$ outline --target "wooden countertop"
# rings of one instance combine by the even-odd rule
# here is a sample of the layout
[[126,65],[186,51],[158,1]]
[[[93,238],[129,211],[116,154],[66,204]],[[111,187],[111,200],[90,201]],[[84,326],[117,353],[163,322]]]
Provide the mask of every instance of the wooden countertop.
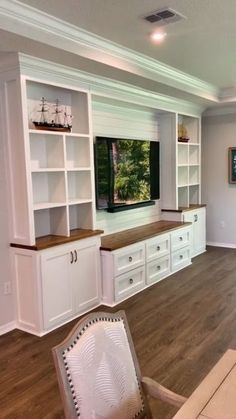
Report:
[[162,209],[162,211],[171,212],[179,212],[179,213],[193,210],[201,208],[206,207],[206,204],[193,204],[195,205],[191,205],[188,207],[180,207],[177,209]]
[[160,221],[153,223],[144,225],[116,233],[104,236],[101,239],[101,250],[113,251],[126,246],[136,243],[140,241],[145,240],[154,236],[162,234],[181,227],[191,225],[191,223],[178,222],[174,221]]
[[27,249],[32,250],[43,250],[48,248],[51,247],[83,239],[102,234],[104,232],[101,230],[77,229],[75,229],[70,231],[70,236],[49,235],[37,238],[36,241],[35,245],[29,246],[31,245],[24,245],[13,243],[10,244],[10,246],[14,247]]

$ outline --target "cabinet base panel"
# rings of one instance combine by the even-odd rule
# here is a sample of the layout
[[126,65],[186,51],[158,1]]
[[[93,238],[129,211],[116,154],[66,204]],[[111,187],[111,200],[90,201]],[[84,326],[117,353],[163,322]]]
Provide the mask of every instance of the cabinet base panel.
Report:
[[54,326],[49,329],[40,331],[41,330],[33,330],[19,322],[16,322],[14,328],[18,329],[27,333],[29,333],[39,337],[41,337],[45,335],[74,320],[78,318],[79,318],[92,310],[96,309],[97,308],[103,304],[104,303],[100,303],[95,306],[91,307],[91,308],[76,315],[66,320],[59,324]]
[[201,254],[206,252],[207,251],[205,247],[204,249],[202,249],[195,253],[190,256],[193,258],[200,255]]

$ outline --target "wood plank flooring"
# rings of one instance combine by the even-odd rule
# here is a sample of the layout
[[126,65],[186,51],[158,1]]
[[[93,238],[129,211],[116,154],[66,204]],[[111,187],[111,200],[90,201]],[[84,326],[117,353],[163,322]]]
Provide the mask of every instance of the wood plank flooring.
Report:
[[[203,378],[228,348],[236,348],[236,250],[210,247],[206,253],[195,258],[192,265],[131,298],[112,310],[125,309],[128,319],[142,373],[153,378],[177,392],[189,396]],[[16,330],[0,337],[0,419],[55,419],[64,418],[50,349],[62,340],[69,333],[76,320],[41,338]],[[177,410],[156,401],[152,401],[151,406],[155,419],[170,419]]]

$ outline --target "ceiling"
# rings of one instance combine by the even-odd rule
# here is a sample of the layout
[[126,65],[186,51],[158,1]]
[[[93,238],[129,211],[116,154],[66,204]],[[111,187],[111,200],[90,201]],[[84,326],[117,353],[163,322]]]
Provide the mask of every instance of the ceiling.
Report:
[[[29,5],[48,14],[99,36],[171,67],[210,84],[219,89],[230,88],[236,86],[236,0],[107,0],[21,0],[20,4]],[[119,80],[133,83],[142,87],[146,85],[152,90],[170,94],[170,86],[160,80],[149,77],[137,72],[126,71],[122,68],[111,67],[108,61],[101,60],[82,53],[78,50],[69,50],[66,46],[50,43],[49,38],[38,38],[25,31],[18,29],[17,25],[6,26],[4,20],[0,18],[0,51],[20,51],[73,66],[86,71],[96,72],[107,77],[115,77]],[[162,7],[170,7],[187,18],[168,25],[163,29],[168,33],[163,45],[155,45],[149,41],[149,34],[156,26],[145,21],[142,17]],[[183,98],[193,93],[182,88],[178,89],[172,84],[172,95],[178,96],[180,90]],[[18,4],[16,0],[8,0],[8,4]],[[6,0],[0,0],[0,5]]]

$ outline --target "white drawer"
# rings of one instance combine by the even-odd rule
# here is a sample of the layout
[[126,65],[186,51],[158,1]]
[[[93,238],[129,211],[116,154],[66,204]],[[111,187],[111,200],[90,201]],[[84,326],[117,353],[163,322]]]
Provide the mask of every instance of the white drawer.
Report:
[[144,243],[139,243],[134,245],[128,246],[126,247],[113,252],[114,260],[114,276],[120,275],[130,270],[138,267],[141,266],[145,263],[145,247]]
[[160,280],[166,276],[169,275],[170,271],[170,259],[169,255],[159,258],[154,261],[152,261],[147,264],[146,273],[146,280],[147,284],[151,284],[156,282]]
[[174,272],[190,264],[191,263],[190,250],[190,246],[186,246],[186,247],[180,249],[174,252],[173,253],[171,259],[171,268],[172,272]]
[[172,252],[183,247],[187,245],[190,245],[191,231],[190,227],[186,227],[188,228],[181,228],[176,230],[171,233],[171,250]]
[[145,268],[144,266],[139,268],[131,270],[131,271],[120,276],[116,278],[115,279],[115,301],[119,301],[127,297],[132,295],[139,290],[141,290],[145,285]]
[[164,234],[148,240],[146,243],[147,258],[147,262],[148,262],[159,257],[169,254],[170,242],[169,238],[170,238],[169,234]]

